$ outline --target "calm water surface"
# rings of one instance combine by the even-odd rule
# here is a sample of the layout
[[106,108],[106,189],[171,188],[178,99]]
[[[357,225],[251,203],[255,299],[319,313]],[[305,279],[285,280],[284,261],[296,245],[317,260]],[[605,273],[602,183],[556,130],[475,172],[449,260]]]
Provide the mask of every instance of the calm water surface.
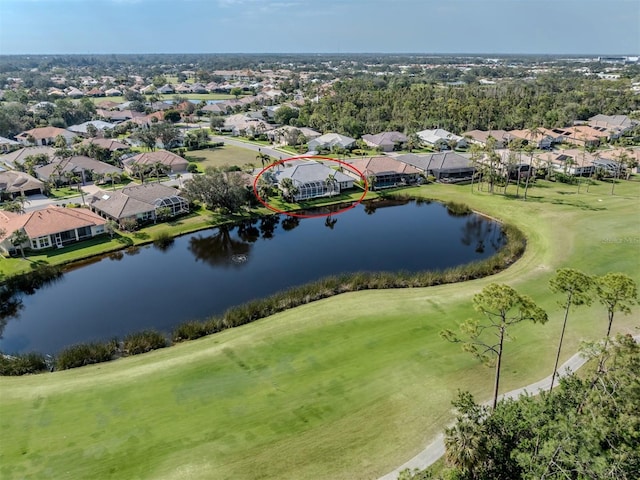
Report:
[[445,268],[492,256],[504,242],[499,224],[477,215],[453,216],[439,203],[417,203],[412,201],[361,205],[335,217],[296,219],[286,216],[274,216],[227,228],[216,228],[181,237],[164,251],[152,245],[120,252],[64,274],[61,279],[39,290],[33,295],[24,295],[18,318],[9,319],[0,342],[0,350],[7,352],[37,351],[52,354],[73,343],[107,339],[150,328],[168,332],[179,323],[221,313],[229,307],[333,274],[361,271],[415,271]]

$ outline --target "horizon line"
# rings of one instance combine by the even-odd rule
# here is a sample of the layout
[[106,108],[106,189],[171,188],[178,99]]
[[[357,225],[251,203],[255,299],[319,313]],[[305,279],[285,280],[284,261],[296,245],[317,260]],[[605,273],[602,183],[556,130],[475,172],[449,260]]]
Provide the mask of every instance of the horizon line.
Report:
[[472,56],[481,57],[504,56],[547,56],[556,57],[560,56],[581,57],[600,57],[605,56],[628,57],[639,57],[640,53],[537,53],[523,53],[475,52],[447,52],[443,53],[431,52],[378,52],[374,51],[366,52],[330,52],[325,52],[115,52],[57,53],[6,53],[0,52],[0,57],[17,56],[55,56],[118,55],[271,55],[275,56],[298,55],[333,55],[337,56],[358,55],[412,56]]

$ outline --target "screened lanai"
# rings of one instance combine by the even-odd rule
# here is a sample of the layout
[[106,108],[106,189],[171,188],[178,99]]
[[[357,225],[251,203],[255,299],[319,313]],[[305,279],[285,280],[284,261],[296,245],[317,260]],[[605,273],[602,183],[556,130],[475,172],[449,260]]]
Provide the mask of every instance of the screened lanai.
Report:
[[[328,194],[329,190],[327,185],[322,181],[312,181],[303,183],[293,182],[298,189],[298,193],[294,197],[296,201],[302,200],[310,198],[319,197]],[[335,184],[333,191],[335,193],[339,193],[339,186]]]
[[156,199],[154,202],[156,213],[159,208],[169,208],[171,211],[171,216],[174,216],[180,214],[189,212],[189,204],[187,200],[179,196],[175,195],[173,196]]

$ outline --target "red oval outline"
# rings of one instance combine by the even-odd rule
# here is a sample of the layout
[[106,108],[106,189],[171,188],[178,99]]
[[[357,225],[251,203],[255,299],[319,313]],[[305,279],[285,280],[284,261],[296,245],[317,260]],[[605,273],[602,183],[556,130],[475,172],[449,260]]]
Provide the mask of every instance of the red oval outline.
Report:
[[[339,214],[354,208],[362,202],[369,191],[369,184],[364,174],[352,165],[344,161],[327,157],[312,155],[302,155],[281,160],[274,162],[261,170],[256,177],[253,183],[253,192],[260,203],[268,209],[277,213],[299,218],[310,218],[327,217]],[[284,211],[271,205],[267,202],[258,194],[257,187],[257,183],[260,177],[269,169],[281,164],[295,160],[301,159],[320,159],[335,162],[345,166],[359,175],[363,179],[365,187],[361,197],[349,206],[334,212],[310,215]]]

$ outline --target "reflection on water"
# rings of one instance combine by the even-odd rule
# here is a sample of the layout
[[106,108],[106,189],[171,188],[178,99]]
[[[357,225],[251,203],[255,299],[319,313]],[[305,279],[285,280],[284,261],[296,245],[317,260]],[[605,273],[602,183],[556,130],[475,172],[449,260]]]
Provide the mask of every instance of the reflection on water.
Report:
[[[176,238],[169,250],[163,251],[151,245],[129,249],[107,255],[92,263],[69,271],[58,282],[20,293],[0,291],[2,322],[6,323],[0,349],[6,352],[38,351],[52,354],[73,343],[104,340],[151,328],[169,333],[178,323],[222,313],[229,307],[328,276],[360,271],[416,271],[446,268],[489,257],[499,249],[504,241],[501,228],[497,223],[475,214],[452,216],[442,204],[436,203],[385,199],[375,202],[366,202],[340,214],[311,218],[271,215]],[[5,322],[19,315],[21,320]],[[325,214],[337,211],[327,208]]]
[[2,339],[5,328],[9,320],[20,318],[20,313],[24,306],[22,299],[24,295],[34,295],[37,290],[56,281],[61,275],[61,270],[57,268],[53,267],[42,266],[29,273],[9,279],[4,284],[0,285],[0,339]]
[[191,238],[189,244],[189,249],[197,259],[214,266],[239,266],[245,263],[236,261],[241,255],[248,257],[251,247],[250,243],[232,237],[231,231],[234,227],[223,226],[218,228],[216,232],[208,236],[197,235]]

